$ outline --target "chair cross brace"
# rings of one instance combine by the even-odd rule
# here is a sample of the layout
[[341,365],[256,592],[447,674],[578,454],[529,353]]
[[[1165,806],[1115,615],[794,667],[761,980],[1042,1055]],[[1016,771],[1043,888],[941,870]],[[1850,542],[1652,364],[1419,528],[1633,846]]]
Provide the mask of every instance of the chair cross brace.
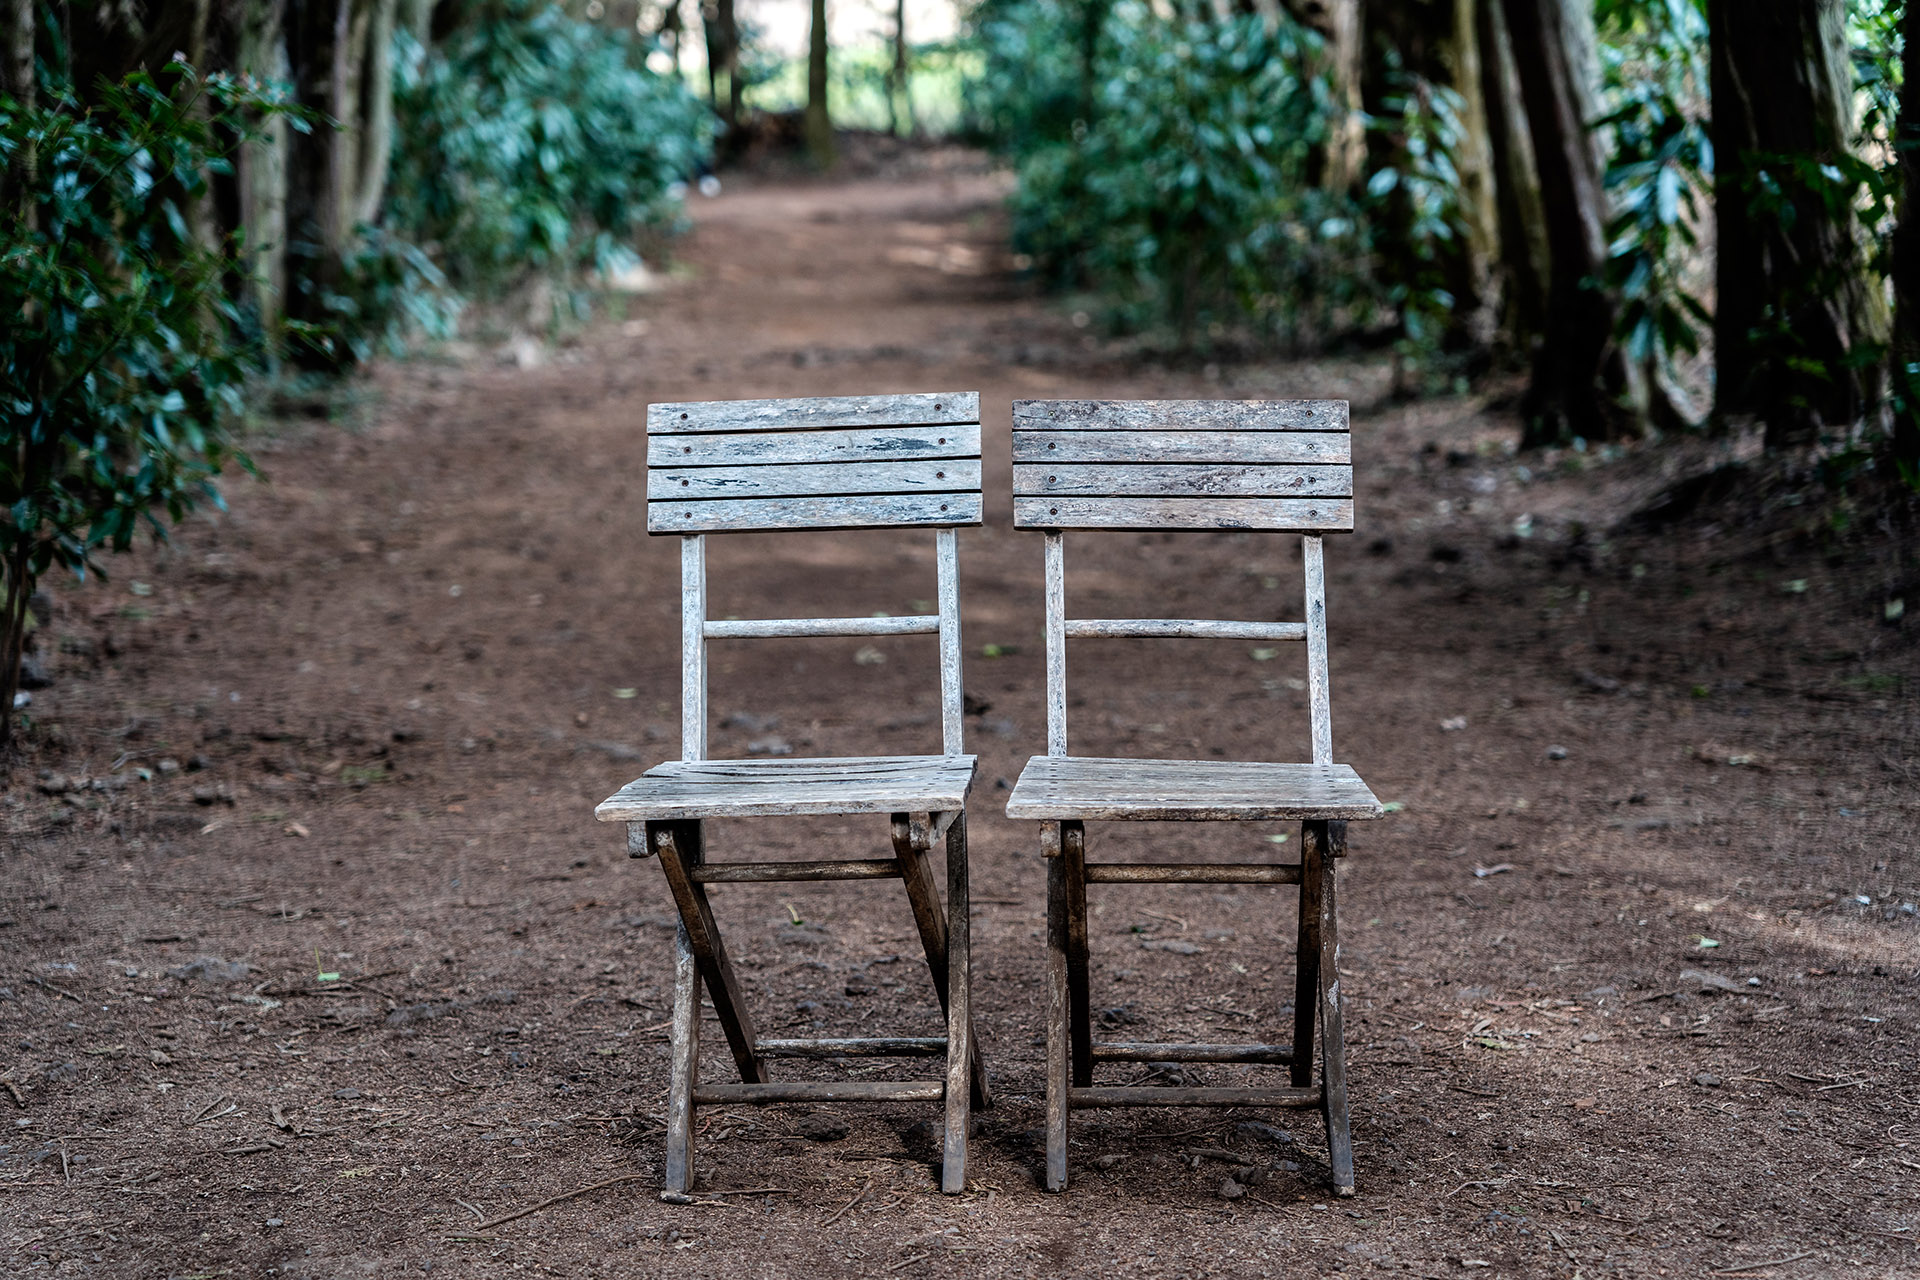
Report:
[[[682,1193],[692,1190],[694,1115],[697,1105],[850,1102],[947,1102],[943,1191],[964,1190],[966,1139],[972,1108],[989,1106],[987,1082],[973,1034],[967,984],[949,990],[949,965],[965,969],[970,941],[965,819],[960,812],[940,812],[921,819],[906,813],[891,814],[892,858],[809,862],[708,863],[699,820],[631,823],[630,853],[658,859],[677,909],[673,1053],[668,1113],[665,1189]],[[705,892],[708,884],[868,879],[895,878],[903,881],[947,1028],[947,1036],[796,1039],[761,1039],[756,1032]],[[946,1057],[949,1065],[945,1079],[889,1082],[773,1081],[766,1066],[769,1058]],[[699,1080],[699,1020],[704,985],[740,1076],[739,1083],[704,1083]],[[945,837],[950,911],[943,910],[930,859],[933,841]]]
[[[1068,1112],[1074,1109],[1149,1106],[1247,1106],[1319,1108],[1327,1123],[1331,1177],[1336,1189],[1350,1194],[1354,1179],[1346,1096],[1344,1045],[1339,1004],[1334,859],[1345,851],[1345,822],[1308,820],[1301,825],[1301,862],[1294,864],[1087,864],[1084,823],[1064,820],[1042,822],[1042,848],[1048,865],[1050,1006],[1048,1023],[1047,1186],[1057,1191],[1067,1184]],[[1301,887],[1292,1044],[1167,1044],[1095,1041],[1092,1035],[1086,886],[1091,883],[1297,884]],[[1232,1087],[1156,1086],[1094,1086],[1093,1065],[1101,1061],[1288,1065],[1289,1085]],[[1312,1081],[1316,1031],[1320,1043],[1321,1081]]]

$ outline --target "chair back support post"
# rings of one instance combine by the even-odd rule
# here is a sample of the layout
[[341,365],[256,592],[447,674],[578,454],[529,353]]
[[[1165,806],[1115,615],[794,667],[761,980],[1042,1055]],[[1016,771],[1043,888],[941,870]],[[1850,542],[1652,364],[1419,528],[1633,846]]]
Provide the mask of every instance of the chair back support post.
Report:
[[1045,617],[1046,639],[1047,741],[1048,756],[1063,757],[1067,754],[1065,680],[1066,647],[1065,642],[1065,602],[1063,533],[1051,530],[1045,534]]
[[937,593],[939,620],[939,650],[942,708],[942,751],[946,756],[964,755],[963,727],[964,711],[957,549],[957,531],[950,527],[936,530]]
[[683,536],[681,553],[682,587],[682,760],[701,761],[707,758],[706,582],[704,534]]
[[1310,725],[1313,764],[1328,765],[1334,762],[1331,738],[1330,692],[1325,604],[1323,538],[1316,533],[1302,537]]

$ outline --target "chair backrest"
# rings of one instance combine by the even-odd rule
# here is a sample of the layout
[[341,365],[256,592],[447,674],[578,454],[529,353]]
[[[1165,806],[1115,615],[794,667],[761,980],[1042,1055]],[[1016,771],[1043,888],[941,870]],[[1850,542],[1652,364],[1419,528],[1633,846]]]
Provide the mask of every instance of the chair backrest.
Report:
[[[1014,526],[1045,530],[1048,755],[1066,755],[1065,642],[1070,637],[1103,636],[1299,641],[1306,644],[1313,763],[1332,764],[1322,533],[1353,530],[1353,494],[1348,405],[1341,401],[1015,401],[1013,407]],[[1300,533],[1304,571],[1305,623],[1162,619],[1067,619],[1065,613],[1063,531],[1071,529],[1197,531],[1236,529]]]
[[[648,410],[648,532],[682,535],[682,759],[706,759],[707,717],[706,642],[712,638],[939,634],[943,754],[963,753],[961,663],[956,527],[982,522],[978,393],[966,393],[652,404]],[[706,618],[705,533],[799,531],[894,527],[930,527],[935,532],[938,614],[924,616],[716,621]]]

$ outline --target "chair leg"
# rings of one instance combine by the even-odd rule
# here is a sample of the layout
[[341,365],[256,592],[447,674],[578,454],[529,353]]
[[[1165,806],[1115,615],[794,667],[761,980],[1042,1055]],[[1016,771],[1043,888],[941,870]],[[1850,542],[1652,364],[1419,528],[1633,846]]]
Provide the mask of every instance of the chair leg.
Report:
[[955,1194],[965,1191],[969,1134],[978,1060],[973,1040],[970,997],[970,896],[965,813],[956,815],[947,832],[948,903],[947,953],[948,1033],[945,1134],[942,1179],[942,1193]]
[[647,824],[647,836],[664,872],[691,947],[743,1082],[764,1083],[769,1079],[764,1062],[757,1056],[755,1032],[708,901],[704,886],[692,881],[687,868],[704,860],[701,824],[697,821]]
[[1324,858],[1324,845],[1319,836],[1325,824],[1308,821],[1301,824],[1302,865],[1296,956],[1296,987],[1294,1001],[1294,1029],[1289,1083],[1296,1088],[1311,1085],[1312,1077],[1320,961],[1320,931],[1322,884],[1319,868]]
[[[948,932],[925,843],[916,838],[909,813],[892,814],[892,844],[902,869],[902,878],[916,922],[943,1017],[951,1017],[948,969]],[[986,1110],[991,1101],[977,1040],[971,1042],[969,1065],[974,1109]],[[950,859],[955,828],[949,827],[947,836]],[[963,820],[963,815],[955,818],[956,826]],[[964,833],[960,838],[964,852]]]
[[1312,835],[1303,839],[1303,886],[1310,875],[1319,888],[1317,896],[1317,977],[1314,995],[1320,1021],[1322,1105],[1328,1136],[1331,1179],[1336,1196],[1353,1196],[1355,1183],[1346,1080],[1338,953],[1336,863],[1328,823],[1309,823]]
[[1063,1192],[1068,1182],[1069,1064],[1070,1060],[1067,879],[1062,848],[1062,823],[1046,821],[1040,825],[1048,878],[1047,1051],[1046,1078],[1046,1190]]
[[675,959],[675,985],[672,1020],[671,1071],[667,1121],[665,1191],[685,1194],[692,1190],[694,1179],[693,1146],[695,1095],[699,1066],[700,982],[698,965],[684,922],[676,928]]
[[1084,824],[1074,821],[1061,823],[1062,860],[1065,877],[1067,924],[1067,955],[1073,1084],[1080,1087],[1092,1085],[1090,990],[1090,959],[1086,889]]

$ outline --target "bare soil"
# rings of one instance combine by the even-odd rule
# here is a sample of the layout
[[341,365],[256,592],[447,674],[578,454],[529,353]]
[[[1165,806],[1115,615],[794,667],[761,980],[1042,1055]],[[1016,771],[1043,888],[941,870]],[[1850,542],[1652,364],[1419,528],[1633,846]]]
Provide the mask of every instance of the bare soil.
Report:
[[[1516,423],[1475,397],[1393,403],[1382,358],[1206,366],[1106,341],[1019,283],[1005,251],[1001,178],[950,154],[887,180],[734,185],[702,203],[669,283],[526,368],[487,352],[380,368],[354,422],[284,424],[256,448],[268,481],[232,484],[232,510],[120,563],[112,583],[57,587],[28,743],[6,771],[0,849],[0,1263],[10,1274],[759,1276],[1084,1275],[1912,1276],[1920,1273],[1920,902],[1914,628],[1889,602],[1920,603],[1914,559],[1892,533],[1728,498],[1661,530],[1621,521],[1734,445],[1515,456]],[[649,400],[977,388],[987,420],[987,526],[961,535],[974,791],[975,999],[998,1102],[981,1116],[968,1195],[937,1194],[926,1106],[843,1110],[850,1136],[819,1142],[805,1108],[705,1110],[699,1152],[702,1191],[777,1190],[684,1207],[658,1201],[671,913],[659,875],[590,815],[596,801],[677,746],[677,553],[644,533],[643,412]],[[1329,551],[1337,749],[1397,811],[1356,828],[1343,874],[1343,955],[1360,1195],[1328,1198],[1320,1122],[1308,1113],[1114,1112],[1076,1115],[1071,1191],[1039,1191],[1044,877],[1034,830],[999,816],[1009,782],[1043,742],[1040,539],[1009,529],[1007,420],[1015,396],[1346,396],[1353,401],[1361,531]],[[1095,896],[1095,1010],[1130,1039],[1286,1038],[1292,891],[1112,887]],[[735,888],[716,895],[763,1028],[795,1034],[932,1033],[937,1013],[898,890],[844,885]],[[1288,759],[1306,754],[1301,657],[1229,644],[1084,643],[1073,651],[1071,725],[1077,752]],[[829,755],[938,749],[933,643],[926,638],[715,645],[715,751]],[[1069,538],[1070,606],[1083,613],[1298,618],[1298,550],[1276,537]],[[711,567],[716,616],[921,610],[933,591],[931,537],[716,538]],[[720,825],[717,850],[885,852],[884,819]],[[1093,847],[1177,857],[1209,840],[1285,857],[1284,824],[1093,830]],[[1207,1148],[1260,1171],[1238,1199],[1221,1195],[1231,1167]],[[623,1174],[620,1181],[496,1226],[491,1220]],[[1208,1067],[1190,1078],[1227,1084],[1257,1069]]]

